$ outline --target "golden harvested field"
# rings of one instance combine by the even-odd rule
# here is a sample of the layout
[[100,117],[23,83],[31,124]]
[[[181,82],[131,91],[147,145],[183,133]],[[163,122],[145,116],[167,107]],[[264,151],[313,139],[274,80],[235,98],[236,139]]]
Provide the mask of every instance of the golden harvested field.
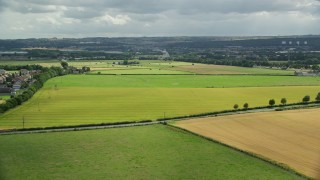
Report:
[[288,166],[295,170],[313,178],[320,179],[320,109],[304,109],[302,110],[298,110],[271,112],[243,114],[217,117],[201,118],[177,122],[175,125],[193,132],[199,134],[240,149],[247,151]]

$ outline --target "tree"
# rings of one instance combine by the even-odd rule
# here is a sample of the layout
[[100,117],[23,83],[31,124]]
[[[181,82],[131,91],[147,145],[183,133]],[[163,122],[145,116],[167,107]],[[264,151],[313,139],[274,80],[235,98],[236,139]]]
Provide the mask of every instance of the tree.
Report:
[[316,101],[320,101],[320,92],[319,92],[316,97],[315,99]]
[[61,66],[65,69],[69,68],[68,67],[68,63],[65,61],[61,61]]
[[83,73],[84,72],[89,72],[90,71],[90,67],[84,66],[82,68]]
[[287,103],[287,99],[286,98],[282,98],[281,100],[281,104],[284,105]]
[[236,104],[232,107],[236,110],[239,108],[238,104]]
[[314,65],[310,68],[312,68],[313,72],[315,72],[315,73],[320,71],[320,67],[318,65]]
[[275,104],[275,100],[274,99],[270,99],[269,101],[269,105],[272,106],[276,105]]
[[243,105],[244,109],[248,109],[249,105],[250,104],[246,103]]
[[305,103],[306,103],[310,101],[310,97],[311,96],[307,95],[301,100]]

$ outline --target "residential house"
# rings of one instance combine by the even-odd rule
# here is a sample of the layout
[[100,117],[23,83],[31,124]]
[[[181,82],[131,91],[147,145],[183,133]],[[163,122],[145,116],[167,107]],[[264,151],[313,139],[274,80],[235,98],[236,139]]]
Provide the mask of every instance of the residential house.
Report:
[[33,77],[35,75],[39,75],[41,72],[41,70],[33,70],[29,72],[30,76]]
[[25,69],[21,69],[20,72],[21,76],[26,75],[30,74],[29,73],[29,70]]
[[12,92],[12,88],[6,87],[0,87],[0,93],[11,93]]
[[0,75],[5,75],[6,74],[6,70],[2,69],[0,69]]
[[0,76],[0,84],[4,84],[6,81],[6,77],[1,75]]
[[21,89],[22,82],[20,81],[18,81],[14,83],[12,87],[13,91],[15,92]]

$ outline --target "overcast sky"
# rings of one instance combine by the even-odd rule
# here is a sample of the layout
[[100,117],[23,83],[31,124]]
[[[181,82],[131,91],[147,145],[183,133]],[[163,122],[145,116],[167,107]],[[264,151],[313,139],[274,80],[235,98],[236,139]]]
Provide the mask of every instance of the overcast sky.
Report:
[[98,36],[107,37],[132,36],[214,36],[237,35],[288,35],[311,34],[320,34],[320,0],[0,0],[0,38],[5,39],[51,37],[94,37]]

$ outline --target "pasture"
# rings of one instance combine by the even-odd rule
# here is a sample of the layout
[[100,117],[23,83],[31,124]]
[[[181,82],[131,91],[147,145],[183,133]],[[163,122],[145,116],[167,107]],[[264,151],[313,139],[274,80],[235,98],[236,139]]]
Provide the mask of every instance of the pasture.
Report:
[[[243,78],[260,78],[260,80],[250,81],[237,79],[233,76],[221,76],[182,76],[178,75],[168,76],[163,75],[155,76],[137,76],[131,75],[127,76],[87,75],[71,75],[60,77],[49,80],[41,90],[37,92],[33,98],[21,106],[11,110],[0,116],[0,129],[17,128],[22,128],[22,121],[25,120],[25,127],[41,127],[82,124],[92,124],[107,122],[132,121],[143,120],[154,120],[159,118],[180,116],[232,109],[234,104],[238,103],[241,107],[246,101],[251,107],[268,105],[269,99],[274,98],[279,105],[281,98],[286,97],[289,103],[300,102],[305,95],[310,95],[313,100],[315,96],[320,90],[320,86],[294,86],[272,87],[238,87],[232,88],[233,82],[238,81],[243,82],[242,85],[252,85],[261,81],[266,77],[252,76],[243,76]],[[308,78],[297,80],[290,82],[297,84],[303,84],[307,83]],[[274,79],[268,85],[283,83],[288,83],[288,80],[280,81],[276,81],[275,77],[270,77]],[[205,88],[207,86],[213,86],[218,87],[223,85],[231,88]],[[316,83],[317,78],[309,78],[310,82]],[[214,78],[223,78],[219,80]]]
[[320,123],[319,119],[320,113],[320,109],[305,109],[303,110],[295,110],[276,112],[253,113],[218,117],[200,118],[177,122],[176,121],[175,125],[193,132],[213,139],[245,151],[247,151],[288,166],[308,176],[316,179],[320,177]]
[[196,136],[174,128],[161,125],[154,125],[152,126],[136,127],[86,131],[53,133],[20,135],[0,136],[0,175],[0,179],[106,179],[157,179],[208,179],[302,179],[291,173],[265,162],[247,155]]

